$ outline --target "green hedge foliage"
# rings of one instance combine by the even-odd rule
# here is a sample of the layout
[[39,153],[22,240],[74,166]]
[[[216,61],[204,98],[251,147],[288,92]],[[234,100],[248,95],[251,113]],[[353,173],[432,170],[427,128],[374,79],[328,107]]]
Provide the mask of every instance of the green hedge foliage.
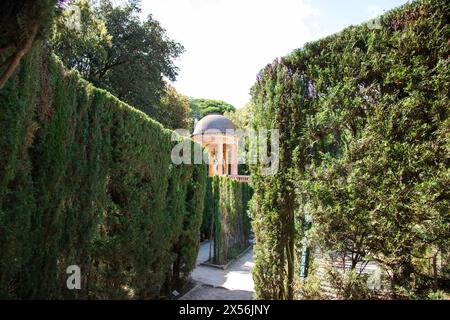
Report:
[[[252,213],[256,240],[254,277],[257,296],[264,299],[295,299],[300,253],[306,230],[304,220],[311,218],[313,226],[311,233],[325,251],[353,253],[353,262],[375,260],[389,273],[393,292],[400,292],[403,297],[415,297],[421,290],[438,289],[439,279],[447,268],[444,263],[450,246],[449,209],[449,93],[450,83],[448,59],[449,52],[448,31],[450,4],[445,0],[419,0],[389,12],[377,21],[349,28],[337,34],[306,45],[284,58],[277,60],[262,70],[252,91],[255,108],[254,127],[280,129],[280,171],[274,176],[264,178],[254,166],[252,179],[255,189]],[[431,260],[435,266],[431,272],[424,268]]]
[[214,253],[213,262],[219,265],[223,265],[240,253],[249,246],[249,237],[251,225],[248,213],[248,205],[252,195],[252,188],[246,183],[241,183],[230,179],[226,177],[215,176],[209,179],[205,201],[204,220],[210,221],[210,226],[204,226],[205,232],[208,228],[213,231],[214,245]]
[[201,240],[208,240],[212,239],[214,233],[213,228],[213,222],[214,212],[217,211],[216,204],[212,188],[212,184],[213,178],[208,178],[207,180],[205,197],[204,202],[204,207],[202,223],[201,230]]
[[[194,266],[197,254],[207,173],[205,165],[172,165],[170,154],[175,142],[170,141],[172,133],[142,113],[120,101],[107,92],[96,88],[80,78],[77,73],[66,71],[58,59],[41,46],[36,46],[23,60],[15,74],[0,92],[0,298],[160,298],[175,288],[179,288]],[[81,269],[82,290],[69,291],[66,286],[66,267],[77,264]]]

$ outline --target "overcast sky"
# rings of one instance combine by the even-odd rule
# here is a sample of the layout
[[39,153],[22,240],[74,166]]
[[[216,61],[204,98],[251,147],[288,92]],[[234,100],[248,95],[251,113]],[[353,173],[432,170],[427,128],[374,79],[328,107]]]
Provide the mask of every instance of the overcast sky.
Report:
[[152,14],[167,31],[170,37],[183,45],[186,51],[177,62],[180,72],[177,80],[174,84],[178,91],[188,96],[224,100],[240,108],[250,99],[249,90],[254,83],[259,70],[276,58],[287,54],[308,42],[339,31],[348,26],[366,21],[392,8],[408,2],[407,0],[142,0],[143,14]]

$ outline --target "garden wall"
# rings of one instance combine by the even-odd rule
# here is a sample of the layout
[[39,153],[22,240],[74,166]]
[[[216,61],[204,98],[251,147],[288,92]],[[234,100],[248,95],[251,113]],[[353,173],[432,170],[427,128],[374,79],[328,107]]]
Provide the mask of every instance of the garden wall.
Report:
[[[280,130],[280,169],[275,176],[264,177],[257,166],[252,167],[252,179],[255,192],[252,213],[256,241],[254,278],[257,297],[264,299],[292,299],[298,297],[300,253],[304,244],[319,243],[324,251],[352,255],[352,268],[358,261],[375,260],[390,274],[391,289],[407,297],[430,289],[437,290],[440,277],[448,276],[448,266],[424,267],[448,254],[450,233],[448,216],[449,198],[448,153],[449,141],[449,44],[448,40],[449,2],[444,0],[420,0],[391,11],[372,22],[348,28],[339,33],[306,45],[286,57],[277,60],[262,70],[252,91],[255,108],[253,125],[260,128]],[[312,224],[311,237],[306,238],[306,223],[311,218]]]
[[[205,165],[177,166],[172,164],[170,156],[172,147],[171,132],[142,113],[120,101],[107,92],[96,88],[80,78],[76,72],[66,70],[57,58],[38,44],[22,61],[15,74],[0,91],[0,298],[158,298],[175,288],[179,288],[194,266],[197,255],[207,173]],[[66,267],[77,264],[81,270],[81,290],[68,290],[66,284]]]
[[252,195],[251,187],[246,183],[241,183],[225,177],[214,176],[216,177],[209,178],[205,200],[204,221],[210,221],[210,226],[204,226],[205,232],[209,229],[212,233],[214,241],[214,252],[213,263],[219,265],[224,265],[240,253],[249,246],[250,220],[248,213],[248,205]]

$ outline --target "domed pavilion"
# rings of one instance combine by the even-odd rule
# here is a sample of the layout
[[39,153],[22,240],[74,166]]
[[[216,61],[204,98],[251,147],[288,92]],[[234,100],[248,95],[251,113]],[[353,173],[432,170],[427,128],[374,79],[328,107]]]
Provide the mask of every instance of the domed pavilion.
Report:
[[197,122],[192,136],[193,140],[199,143],[208,150],[209,158],[209,176],[220,175],[229,176],[227,175],[238,176],[238,155],[239,137],[235,134],[236,126],[228,118],[222,115],[213,114],[206,116]]

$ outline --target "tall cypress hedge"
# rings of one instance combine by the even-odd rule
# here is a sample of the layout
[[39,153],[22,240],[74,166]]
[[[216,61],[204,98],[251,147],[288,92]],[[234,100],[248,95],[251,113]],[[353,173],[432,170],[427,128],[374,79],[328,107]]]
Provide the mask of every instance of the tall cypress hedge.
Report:
[[[379,22],[350,27],[339,33],[306,45],[286,57],[277,60],[262,70],[252,91],[255,108],[254,127],[280,129],[280,169],[275,176],[263,177],[255,166],[252,178],[255,190],[252,213],[256,240],[254,277],[257,297],[267,299],[296,299],[300,260],[306,220],[311,218],[313,227],[311,234],[324,251],[345,254],[352,253],[352,269],[358,261],[375,260],[387,273],[395,296],[412,297],[439,287],[442,278],[448,277],[448,249],[450,245],[448,150],[450,141],[449,128],[449,95],[450,81],[448,59],[449,54],[448,27],[450,4],[445,0],[419,0],[396,9],[379,18]],[[434,267],[428,268],[430,260]]]
[[224,265],[249,246],[250,220],[248,213],[248,205],[252,195],[252,188],[246,183],[238,182],[222,176],[215,176],[207,180],[209,185],[205,198],[205,212],[211,215],[210,219],[212,225],[208,227],[212,229],[214,242],[214,252],[213,263],[220,265]]
[[[170,151],[176,142],[171,141],[172,132],[133,108],[120,101],[107,92],[96,88],[80,78],[76,72],[66,70],[55,56],[39,45],[34,48],[22,61],[15,74],[0,91],[0,298],[157,298],[180,287],[193,267],[197,253],[207,172],[205,165],[172,165]],[[70,291],[66,286],[68,265],[78,265],[81,269],[82,289]]]

